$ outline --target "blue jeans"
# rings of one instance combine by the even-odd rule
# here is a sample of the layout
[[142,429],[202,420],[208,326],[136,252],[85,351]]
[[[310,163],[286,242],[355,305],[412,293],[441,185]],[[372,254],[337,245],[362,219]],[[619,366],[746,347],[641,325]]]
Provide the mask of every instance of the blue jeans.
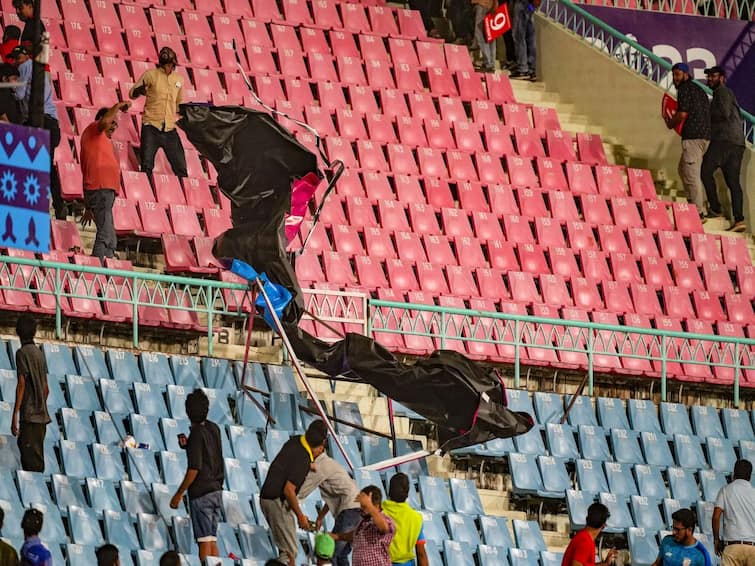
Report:
[[536,48],[534,18],[534,12],[530,7],[528,0],[517,0],[514,5],[514,15],[513,32],[517,62],[517,71],[521,73],[536,73]]
[[[343,510],[337,517],[336,516],[333,532],[338,533],[346,533],[354,530],[361,520],[361,510],[357,508]],[[333,566],[350,566],[349,555],[351,552],[351,544],[343,541],[337,541],[333,561]]]
[[481,5],[475,3],[474,7],[475,21],[475,36],[481,55],[485,67],[489,69],[495,67],[495,50],[496,42],[494,41],[489,43],[486,41],[484,29],[484,18],[489,13],[488,9]]

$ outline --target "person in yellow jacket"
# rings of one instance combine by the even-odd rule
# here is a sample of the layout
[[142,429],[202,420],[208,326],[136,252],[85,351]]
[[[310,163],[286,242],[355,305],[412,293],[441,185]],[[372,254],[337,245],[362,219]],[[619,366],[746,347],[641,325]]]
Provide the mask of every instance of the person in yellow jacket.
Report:
[[390,480],[387,500],[383,502],[383,512],[392,519],[397,529],[389,549],[390,558],[394,566],[429,566],[428,560],[425,548],[425,538],[423,532],[423,516],[407,503],[411,481],[405,473],[396,473]]

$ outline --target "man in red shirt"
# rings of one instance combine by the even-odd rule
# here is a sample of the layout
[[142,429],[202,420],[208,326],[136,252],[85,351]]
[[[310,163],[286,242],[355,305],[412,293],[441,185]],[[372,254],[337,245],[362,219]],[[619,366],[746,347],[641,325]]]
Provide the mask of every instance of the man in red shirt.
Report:
[[117,241],[112,211],[116,194],[120,186],[120,164],[110,140],[118,125],[117,116],[119,111],[126,112],[132,103],[127,101],[118,103],[110,108],[100,108],[95,117],[95,121],[84,130],[80,140],[81,152],[80,164],[82,172],[85,203],[87,210],[82,220],[82,225],[94,220],[97,230],[92,255],[101,259],[105,257],[114,257]]
[[595,540],[605,526],[610,514],[606,506],[600,503],[593,503],[588,509],[586,520],[586,527],[577,533],[568,545],[563,557],[562,566],[610,566],[616,555],[616,549],[609,550],[605,560],[601,562],[595,563],[596,549]]

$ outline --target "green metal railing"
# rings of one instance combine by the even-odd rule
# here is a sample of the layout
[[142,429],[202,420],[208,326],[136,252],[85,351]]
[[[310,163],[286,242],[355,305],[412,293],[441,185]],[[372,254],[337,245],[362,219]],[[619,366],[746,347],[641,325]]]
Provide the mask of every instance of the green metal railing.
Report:
[[573,321],[376,300],[371,300],[368,334],[380,341],[382,334],[404,335],[408,347],[413,339],[418,349],[450,348],[468,351],[513,363],[514,387],[519,387],[522,365],[548,364],[557,367],[587,369],[589,394],[593,395],[594,373],[603,372],[647,374],[661,379],[661,399],[666,401],[669,378],[698,375],[700,380],[733,384],[734,404],[739,403],[741,382],[745,371],[755,371],[755,340],[735,337],[709,335]]
[[[557,23],[583,38],[594,47],[605,52],[612,58],[664,89],[668,89],[672,83],[671,74],[672,64],[638,43],[569,0],[545,0],[541,7],[542,13]],[[742,110],[745,137],[751,145],[755,135],[755,116]],[[697,81],[710,96],[711,91],[706,85]]]
[[209,352],[212,356],[213,336],[221,317],[235,316],[246,317],[250,309],[251,295],[244,284],[95,267],[14,257],[0,256],[0,289],[3,293],[6,307],[51,314],[55,316],[55,332],[58,339],[64,338],[63,317],[87,316],[86,312],[96,311],[108,303],[118,310],[118,314],[109,317],[105,311],[102,318],[131,323],[133,347],[138,348],[140,325],[160,325],[160,314],[153,311],[140,312],[140,308],[157,307],[164,308],[169,318],[175,317],[193,324],[197,330],[206,328]]
[[[732,19],[751,20],[755,13],[755,1],[751,0],[590,0],[589,4],[600,6],[678,14],[701,15]],[[579,2],[587,4],[589,2]]]

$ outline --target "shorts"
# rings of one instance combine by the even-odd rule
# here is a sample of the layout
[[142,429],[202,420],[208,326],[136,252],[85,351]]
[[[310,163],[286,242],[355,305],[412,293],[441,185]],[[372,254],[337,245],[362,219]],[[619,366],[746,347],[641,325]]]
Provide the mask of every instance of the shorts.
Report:
[[198,542],[215,542],[217,533],[218,524],[221,520],[222,498],[222,491],[216,491],[204,495],[195,499],[190,499],[190,512],[195,540]]

